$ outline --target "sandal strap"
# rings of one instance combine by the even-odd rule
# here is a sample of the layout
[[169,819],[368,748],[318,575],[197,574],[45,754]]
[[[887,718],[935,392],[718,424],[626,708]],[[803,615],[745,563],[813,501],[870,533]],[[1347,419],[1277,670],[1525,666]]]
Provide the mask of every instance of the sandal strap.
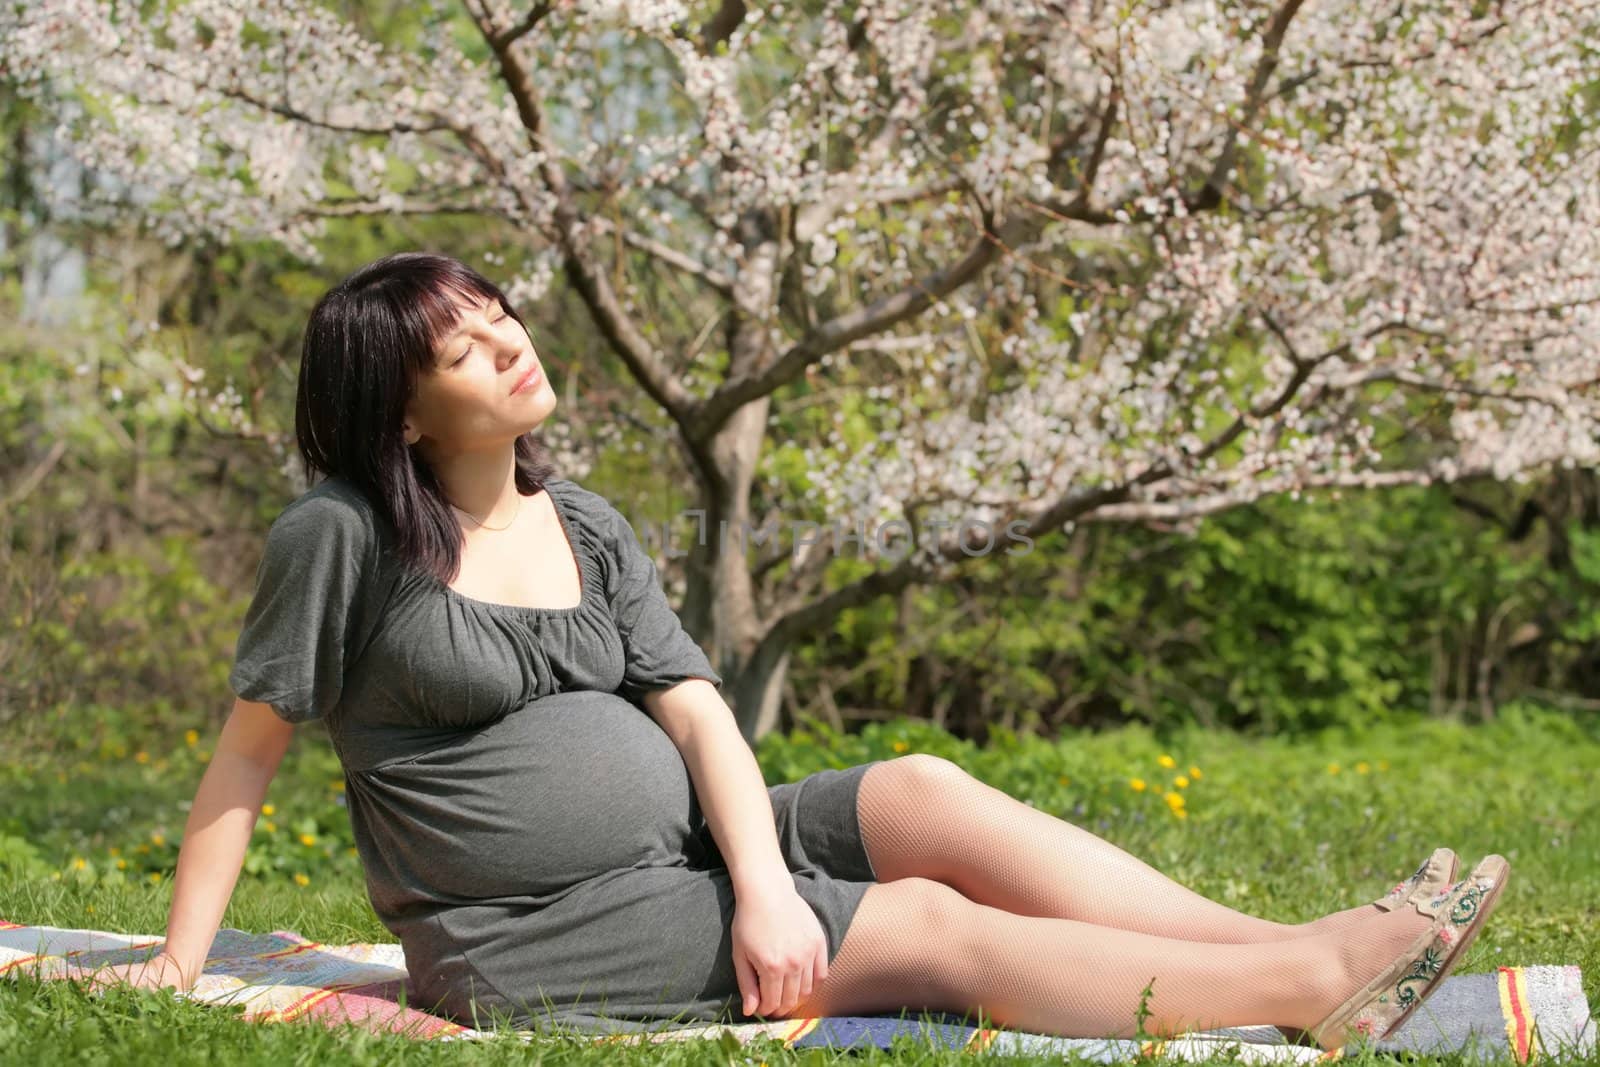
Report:
[[1420,912],[1432,916],[1432,923],[1390,967],[1311,1030],[1314,1040],[1326,1047],[1326,1038],[1345,1032],[1376,1040],[1390,1034],[1434,989],[1439,981],[1451,970],[1477,933],[1504,885],[1510,869],[1503,857],[1491,854],[1477,865],[1470,876],[1425,901],[1414,901]]
[[1458,865],[1458,857],[1450,848],[1439,848],[1407,879],[1399,883],[1382,898],[1374,902],[1374,906],[1384,911],[1390,911],[1409,903],[1432,900],[1454,880]]

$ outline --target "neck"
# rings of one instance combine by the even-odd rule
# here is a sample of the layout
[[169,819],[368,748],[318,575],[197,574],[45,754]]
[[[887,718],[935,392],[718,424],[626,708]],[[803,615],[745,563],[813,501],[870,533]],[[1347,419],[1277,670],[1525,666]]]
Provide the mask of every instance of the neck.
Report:
[[503,521],[499,516],[509,513],[506,509],[516,506],[515,455],[512,445],[508,443],[481,451],[460,452],[444,456],[429,453],[424,457],[450,503],[481,521]]

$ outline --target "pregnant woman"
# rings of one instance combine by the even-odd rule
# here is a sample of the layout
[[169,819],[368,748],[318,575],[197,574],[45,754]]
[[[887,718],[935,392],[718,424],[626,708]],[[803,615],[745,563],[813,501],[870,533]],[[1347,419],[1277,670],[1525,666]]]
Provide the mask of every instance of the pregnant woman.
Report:
[[939,758],[911,754],[768,787],[719,690],[721,678],[678,622],[630,525],[606,499],[555,473],[534,431],[557,405],[524,323],[494,284],[450,257],[408,253],[359,269],[318,301],[305,332],[295,428],[304,463],[325,477],[284,509],[271,526],[229,680],[237,699],[193,804],[179,858],[166,945],[150,964],[99,971],[95,979],[189,989],[198,976],[232,890],[257,813],[297,722],[324,720],[345,772],[348,807],[373,909],[404,947],[415,1004],[478,1026],[575,1023],[591,1029],[643,1029],[663,1022],[935,1010],[985,1016],[999,1025],[1066,1035],[1129,1035],[1146,988],[1149,1032],[1266,1022],[1302,1031],[1326,1048],[1390,1031],[1457,963],[1506,884],[1505,860],[1491,855],[1457,882],[1455,856],[1444,848],[1383,899],[1298,926],[1243,915],[1191,892],[1098,837],[1013,799]]

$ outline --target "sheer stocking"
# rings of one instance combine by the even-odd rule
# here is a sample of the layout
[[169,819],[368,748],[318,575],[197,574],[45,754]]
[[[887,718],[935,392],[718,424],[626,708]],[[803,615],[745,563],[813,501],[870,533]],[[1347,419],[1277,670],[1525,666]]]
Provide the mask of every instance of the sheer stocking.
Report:
[[[943,882],[915,876],[870,886],[828,973],[809,997],[784,1014],[798,1017],[886,1012],[900,1009],[954,1012],[1009,1027],[1069,1036],[1127,1036],[1136,1032],[1136,1013],[1144,988],[1151,986],[1146,1032],[1167,1036],[1191,1028],[1260,1024],[1311,1028],[1390,964],[1430,921],[1412,909],[1383,914],[1343,931],[1285,941],[1232,945],[1185,941],[1067,919],[1021,915],[973,901]],[[1150,915],[1158,918],[1166,902],[1150,902]],[[1205,921],[1205,908],[1190,911]]]
[[869,857],[880,883],[913,876],[942,881],[973,901],[1021,916],[1051,917],[1194,942],[1242,944],[1284,940],[1338,931],[1385,915],[1375,907],[1354,908],[1304,926],[1273,922],[1241,913],[1193,892],[1100,837],[1028,805],[976,779],[950,761],[920,753],[886,761],[868,770],[861,784],[857,811]]

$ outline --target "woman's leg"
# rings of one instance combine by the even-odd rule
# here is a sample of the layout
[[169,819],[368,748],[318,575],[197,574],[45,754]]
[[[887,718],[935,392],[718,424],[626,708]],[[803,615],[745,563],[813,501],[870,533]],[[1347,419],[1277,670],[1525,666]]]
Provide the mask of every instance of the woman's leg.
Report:
[[1100,837],[1032,807],[976,779],[948,760],[923,753],[886,760],[865,772],[858,797],[858,814],[869,859],[881,883],[915,876],[944,882],[975,902],[1024,916],[1053,917],[1188,941],[1239,944],[1283,940],[1332,931],[1385,914],[1374,907],[1351,910],[1307,926],[1275,923],[1236,911],[1189,890]]
[[[1217,944],[1177,940],[1064,919],[1021,915],[973,901],[943,882],[914,877],[870,885],[825,978],[786,1015],[792,1017],[867,1014],[907,1009],[952,1012],[1014,1028],[1067,1036],[1111,1037],[1135,1034],[1142,992],[1150,986],[1146,1032],[1160,1036],[1196,1029],[1256,1024],[1311,1028],[1389,966],[1431,922],[1412,908],[1385,914],[1349,930],[1288,941],[1247,944]],[[1154,914],[1162,911],[1160,902],[1147,902]]]

